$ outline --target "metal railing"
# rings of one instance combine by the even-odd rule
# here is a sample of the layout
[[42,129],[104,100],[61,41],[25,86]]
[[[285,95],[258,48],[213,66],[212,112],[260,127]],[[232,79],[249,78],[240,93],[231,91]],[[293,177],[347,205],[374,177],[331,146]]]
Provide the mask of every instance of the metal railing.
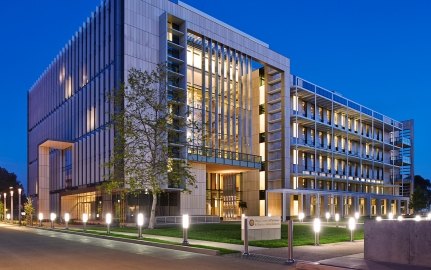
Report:
[[242,153],[231,151],[216,149],[204,147],[196,146],[188,146],[188,153],[194,155],[198,155],[208,157],[221,158],[240,161],[250,162],[257,163],[261,163],[262,159],[261,156],[254,155]]

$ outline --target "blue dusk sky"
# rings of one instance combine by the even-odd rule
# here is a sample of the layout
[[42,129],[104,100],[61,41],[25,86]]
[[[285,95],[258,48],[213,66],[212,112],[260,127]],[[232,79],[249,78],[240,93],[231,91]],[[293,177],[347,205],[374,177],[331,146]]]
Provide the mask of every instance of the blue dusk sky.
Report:
[[[427,178],[431,177],[431,163],[427,154],[431,149],[431,143],[426,140],[431,132],[429,114],[431,95],[430,87],[431,69],[431,0],[399,0],[383,1],[367,0],[357,1],[335,0],[279,0],[267,1],[245,0],[184,0],[184,2],[269,44],[271,49],[290,58],[292,73],[328,89],[336,91],[361,104],[397,120],[415,119],[415,172]],[[0,60],[0,165],[17,174],[19,179],[26,186],[27,179],[26,158],[27,93],[29,89],[83,22],[101,1],[91,0],[22,0],[18,1],[4,1],[0,10]]]

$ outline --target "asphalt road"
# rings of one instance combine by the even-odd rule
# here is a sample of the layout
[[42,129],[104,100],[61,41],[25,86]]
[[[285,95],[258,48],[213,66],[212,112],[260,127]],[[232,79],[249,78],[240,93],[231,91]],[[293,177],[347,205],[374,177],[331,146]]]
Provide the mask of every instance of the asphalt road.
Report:
[[0,224],[0,269],[29,269],[33,270],[44,269],[54,270],[61,269],[75,269],[79,270],[92,269],[171,269],[179,270],[184,269],[190,270],[211,269],[245,269],[249,270],[256,269],[288,269],[283,265],[242,259],[229,256],[212,256],[147,246],[138,244],[133,244],[64,233]]

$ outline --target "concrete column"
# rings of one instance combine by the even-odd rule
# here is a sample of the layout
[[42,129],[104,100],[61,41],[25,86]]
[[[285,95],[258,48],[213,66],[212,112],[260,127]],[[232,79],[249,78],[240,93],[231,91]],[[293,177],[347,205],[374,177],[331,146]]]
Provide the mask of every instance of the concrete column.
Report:
[[366,198],[364,198],[365,206],[364,204],[365,208],[364,216],[368,216],[370,217],[372,216],[371,211],[371,209],[372,201],[370,197]]
[[386,202],[385,205],[385,209],[386,213],[384,214],[389,215],[387,214],[391,213],[391,201],[390,199],[386,199],[385,202]]
[[316,195],[316,200],[315,213],[315,217],[320,217],[320,212],[321,202],[321,198],[320,194],[316,194],[315,197]]
[[311,200],[311,195],[307,195],[309,194],[305,195],[304,210],[305,217],[306,216],[310,216],[311,214],[311,206],[310,208]]
[[323,195],[323,210],[326,215],[326,212],[330,212],[331,214],[331,211],[329,205],[329,196],[331,195]]
[[49,148],[47,147],[39,146],[38,165],[38,206],[37,213],[42,213],[45,218],[49,218],[50,210],[50,206],[49,181]]
[[338,202],[340,211],[339,209],[339,211],[340,217],[344,217],[345,216],[344,207],[344,196],[342,195],[340,195],[338,199],[339,199]]
[[354,197],[354,212],[360,212],[360,201],[358,196]]
[[298,213],[302,213],[300,212],[304,213],[304,196],[303,194],[299,194],[298,197]]
[[399,199],[397,200],[396,201],[396,214],[398,215],[402,214],[401,211],[401,200]]
[[382,215],[381,206],[381,200],[380,198],[376,198],[376,215]]

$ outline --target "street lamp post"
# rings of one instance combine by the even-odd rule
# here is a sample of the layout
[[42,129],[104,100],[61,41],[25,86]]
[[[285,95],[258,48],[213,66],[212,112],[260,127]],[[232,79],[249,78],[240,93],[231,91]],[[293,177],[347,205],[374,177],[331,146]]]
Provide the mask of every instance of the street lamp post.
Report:
[[3,218],[5,222],[6,219],[6,203],[7,193],[5,193],[7,192],[3,193],[4,199],[4,213]]
[[21,195],[22,189],[20,188],[18,188],[19,200],[18,209],[19,209],[18,213],[19,217],[19,226],[21,226],[21,219],[22,221],[21,212]]
[[182,217],[183,227],[183,240],[182,245],[189,245],[188,238],[188,230],[190,221],[189,220],[189,216],[188,214],[184,214]]
[[56,218],[56,214],[55,213],[51,213],[50,215],[51,225],[51,229],[54,229],[54,222]]
[[14,191],[12,190],[10,190],[11,200],[11,223],[13,223],[13,218],[14,220],[13,213],[13,195]]
[[68,230],[69,228],[68,229],[68,225],[70,218],[70,214],[69,213],[65,213],[64,217],[65,223],[65,229]]
[[354,236],[353,236],[355,228],[356,228],[356,219],[352,217],[349,218],[348,226],[350,231],[351,231],[350,240],[352,243],[354,240]]
[[39,223],[40,227],[42,227],[43,215],[43,213],[39,213],[38,215]]
[[141,213],[139,213],[137,217],[138,233],[138,238],[141,239],[142,237],[142,228],[144,224],[144,215]]
[[335,215],[336,226],[338,229],[338,223],[340,219],[340,215],[337,213]]
[[88,215],[89,214],[85,213],[82,215],[83,227],[83,231],[86,232],[86,224],[88,220]]
[[315,234],[315,246],[319,246],[320,244],[319,238],[320,238],[319,234],[321,229],[321,222],[319,218],[315,218],[313,223],[313,227]]
[[107,213],[105,219],[105,221],[107,225],[107,234],[110,234],[110,225],[112,221],[112,215],[111,213]]

